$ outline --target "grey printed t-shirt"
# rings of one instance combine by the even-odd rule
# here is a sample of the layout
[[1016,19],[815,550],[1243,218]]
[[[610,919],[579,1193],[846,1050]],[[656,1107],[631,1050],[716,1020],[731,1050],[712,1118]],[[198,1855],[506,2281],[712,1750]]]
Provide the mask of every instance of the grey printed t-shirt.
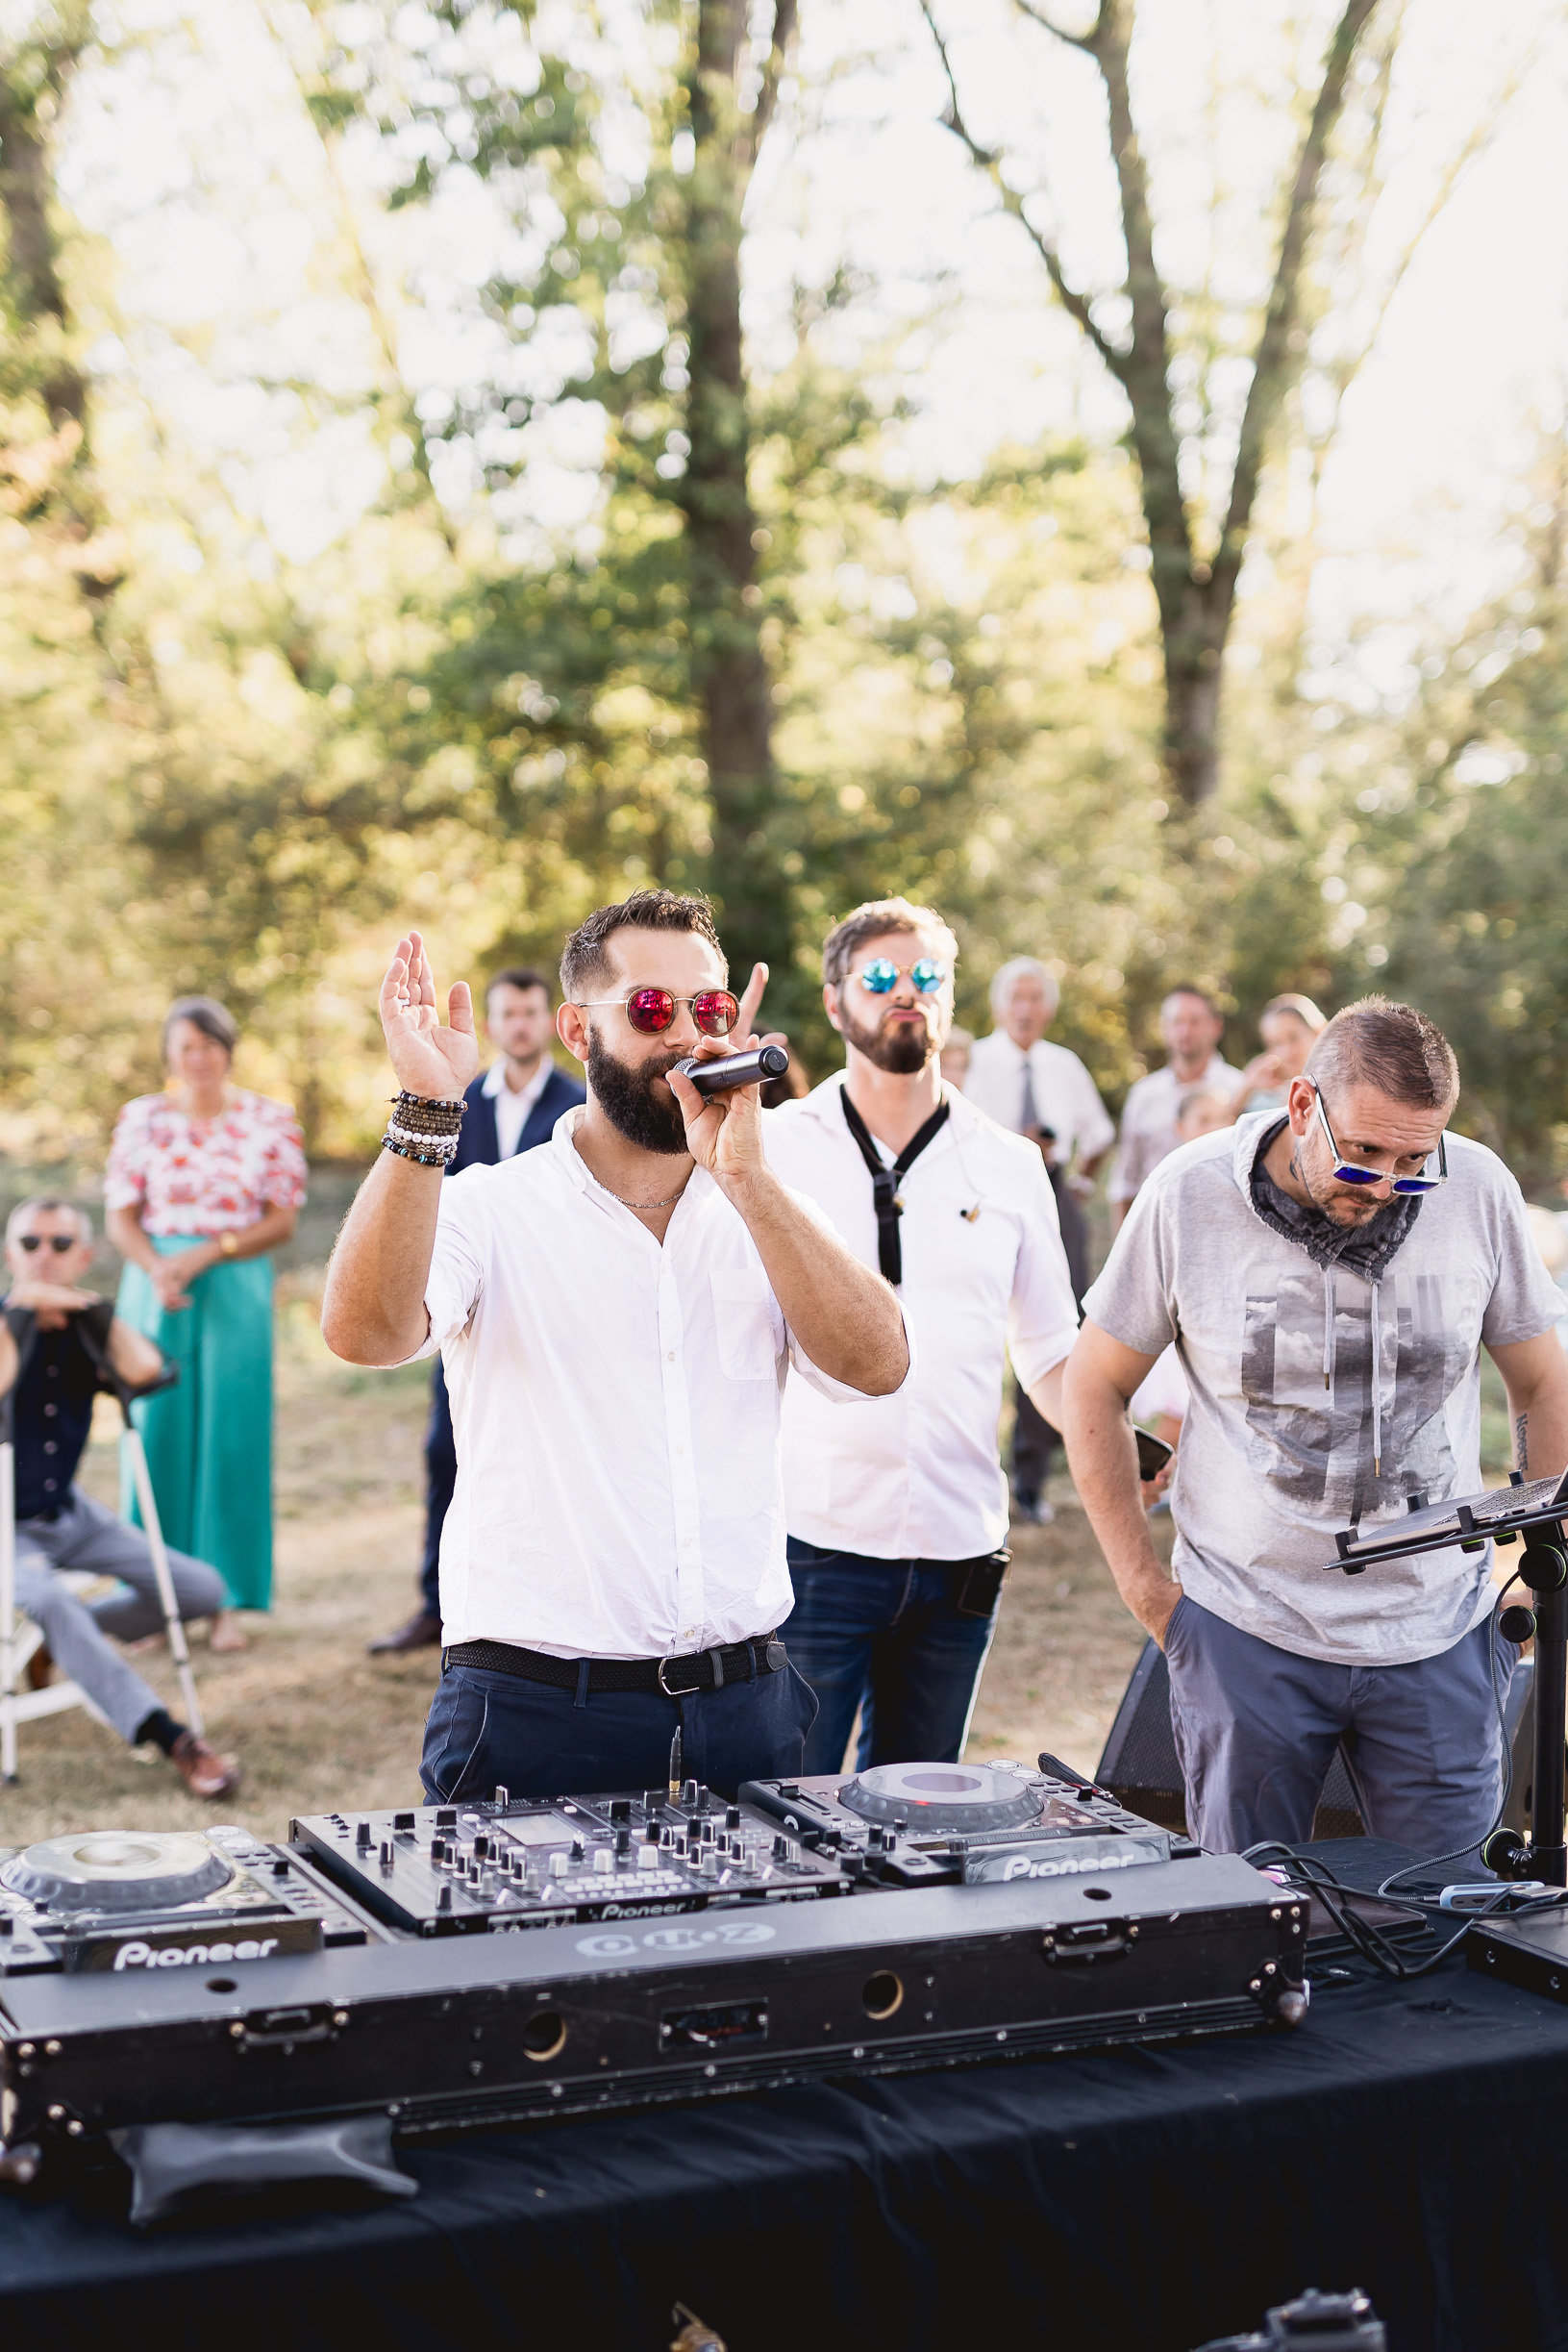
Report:
[[1250,1180],[1259,1142],[1280,1121],[1267,1112],[1178,1149],[1147,1180],[1084,1306],[1084,1315],[1125,1345],[1154,1357],[1175,1340],[1191,1393],[1172,1493],[1176,1568],[1185,1590],[1206,1610],[1289,1653],[1350,1664],[1395,1664],[1443,1653],[1481,1620],[1491,1604],[1490,1555],[1448,1550],[1374,1565],[1355,1579],[1329,1568],[1338,1529],[1399,1518],[1417,1489],[1433,1503],[1481,1489],[1479,1348],[1525,1341],[1554,1327],[1561,1300],[1532,1243],[1518,1185],[1493,1152],[1461,1137],[1447,1138],[1449,1183],[1430,1193],[1376,1286],[1340,1266],[1324,1265],[1264,1221],[1252,1203]]

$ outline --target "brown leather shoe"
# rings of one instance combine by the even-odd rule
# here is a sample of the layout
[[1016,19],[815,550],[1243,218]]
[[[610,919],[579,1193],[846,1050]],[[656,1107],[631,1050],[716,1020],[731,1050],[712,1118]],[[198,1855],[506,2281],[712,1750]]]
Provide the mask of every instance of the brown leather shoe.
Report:
[[366,1646],[369,1655],[402,1653],[440,1645],[442,1629],[440,1618],[422,1610],[396,1631],[369,1642]]
[[40,1644],[28,1661],[26,1670],[26,1678],[29,1688],[36,1692],[47,1689],[53,1680],[55,1665],[52,1656],[46,1645]]
[[236,1758],[217,1756],[206,1740],[187,1730],[176,1740],[170,1759],[192,1794],[205,1801],[212,1801],[232,1794],[240,1785],[241,1773]]

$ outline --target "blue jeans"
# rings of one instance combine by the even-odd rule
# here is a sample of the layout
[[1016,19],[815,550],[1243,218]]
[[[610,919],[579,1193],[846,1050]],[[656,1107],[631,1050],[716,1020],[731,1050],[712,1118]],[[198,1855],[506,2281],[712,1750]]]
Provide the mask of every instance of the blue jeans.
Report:
[[1502,1792],[1504,1767],[1495,1689],[1506,1699],[1518,1651],[1497,1632],[1495,1614],[1437,1657],[1393,1665],[1349,1665],[1305,1659],[1235,1628],[1182,1594],[1165,1631],[1173,1732],[1185,1781],[1190,1835],[1210,1851],[1241,1852],[1262,1839],[1306,1842],[1335,1746],[1344,1737],[1347,1765],[1368,1833],[1435,1855],[1462,1851],[1486,1835]]
[[683,1731],[683,1771],[730,1800],[743,1779],[800,1776],[806,1736],[816,1710],[811,1692],[791,1666],[672,1699],[658,1692],[598,1692],[578,1703],[572,1691],[485,1669],[446,1663],[429,1714],[420,1772],[429,1803],[488,1797],[499,1783],[514,1796],[536,1798],[665,1786],[676,1725]]
[[889,1561],[821,1549],[791,1536],[786,1546],[796,1604],[783,1631],[793,1662],[815,1692],[821,1707],[806,1742],[805,1773],[829,1774],[839,1771],[858,1709],[862,1718],[855,1768],[910,1761],[957,1762],[960,1756],[978,1686],[997,1616],[967,1616],[955,1606],[964,1574],[958,1564],[914,1560]]

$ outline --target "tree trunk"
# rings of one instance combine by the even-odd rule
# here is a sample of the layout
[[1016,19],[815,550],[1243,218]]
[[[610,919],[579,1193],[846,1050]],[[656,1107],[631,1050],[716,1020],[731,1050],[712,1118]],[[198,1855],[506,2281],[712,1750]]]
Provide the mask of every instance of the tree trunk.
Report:
[[742,210],[755,152],[753,123],[737,107],[737,75],[749,31],[746,0],[700,0],[695,67],[688,95],[696,153],[688,209],[685,291],[689,379],[686,426],[690,446],[683,491],[690,562],[689,629],[711,810],[710,888],[719,904],[726,950],[741,982],[759,957],[782,971],[788,955],[788,911],[767,833],[777,787],[771,749],[771,689],[759,637],[753,510],[748,489],[749,420],[740,317]]
[[[63,346],[69,318],[58,266],[58,249],[51,216],[54,189],[47,131],[38,112],[38,92],[18,75],[0,72],[0,204],[7,225],[6,274],[17,320],[26,328],[42,331],[37,384],[53,430],[70,422],[85,428],[87,408],[86,383]],[[52,53],[45,89],[56,99],[75,62],[75,50],[62,48]]]

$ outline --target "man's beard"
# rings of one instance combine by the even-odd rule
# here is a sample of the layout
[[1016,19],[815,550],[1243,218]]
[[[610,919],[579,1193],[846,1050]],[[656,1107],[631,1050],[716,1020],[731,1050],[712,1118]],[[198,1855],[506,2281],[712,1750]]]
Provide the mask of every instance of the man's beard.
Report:
[[625,1139],[641,1149],[671,1156],[686,1152],[684,1118],[671,1093],[659,1097],[653,1089],[683,1056],[673,1054],[665,1061],[628,1064],[615,1058],[597,1034],[591,1037],[586,1065],[587,1080],[596,1102]]
[[886,1026],[887,1014],[869,1027],[862,1027],[851,1013],[847,988],[840,993],[839,1007],[842,1031],[847,1042],[877,1067],[891,1074],[911,1075],[921,1071],[938,1049],[924,1015],[913,1021],[902,1021]]
[[[1343,1231],[1363,1230],[1387,1211],[1398,1206],[1404,1196],[1393,1194],[1381,1201],[1368,1200],[1365,1194],[1354,1192],[1334,1184],[1332,1178],[1321,1188],[1307,1169],[1299,1149],[1292,1161],[1292,1170],[1307,1190],[1314,1208],[1329,1221]],[[1335,1213],[1347,1208],[1355,1214],[1346,1215]]]

